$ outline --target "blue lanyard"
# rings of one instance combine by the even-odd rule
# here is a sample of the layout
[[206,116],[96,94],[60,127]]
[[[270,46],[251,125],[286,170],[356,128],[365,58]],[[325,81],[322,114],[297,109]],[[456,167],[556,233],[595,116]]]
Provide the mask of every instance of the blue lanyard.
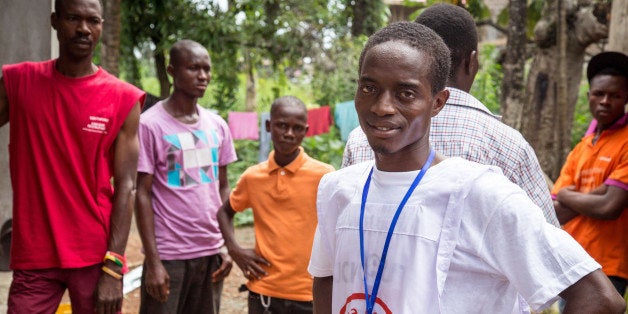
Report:
[[418,185],[433,161],[435,153],[431,148],[429,157],[412,183],[398,207],[393,218],[387,234],[375,280],[373,286],[372,292],[369,296],[368,292],[365,263],[365,257],[363,227],[365,207],[369,188],[373,171],[372,167],[365,184],[362,196],[359,227],[360,243],[361,264],[362,264],[365,295],[366,306],[367,314],[372,314],[374,307],[386,259],[387,253],[391,238],[399,216],[403,208],[415,189]]

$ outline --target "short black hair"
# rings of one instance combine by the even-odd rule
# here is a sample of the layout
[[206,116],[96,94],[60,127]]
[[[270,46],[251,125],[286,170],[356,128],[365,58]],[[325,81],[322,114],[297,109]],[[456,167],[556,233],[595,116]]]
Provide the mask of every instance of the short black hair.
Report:
[[415,22],[424,25],[433,30],[441,37],[450,50],[451,56],[451,69],[449,75],[450,79],[454,77],[457,68],[461,65],[463,60],[473,51],[477,51],[478,43],[478,36],[475,21],[469,12],[463,8],[452,4],[436,4],[424,10],[415,20]]
[[616,76],[620,76],[625,78],[628,79],[628,74],[619,70],[620,69],[609,67],[605,67],[607,68],[604,68],[595,73],[595,74],[592,78],[592,79],[596,76],[603,75]]
[[595,76],[600,75],[622,76],[628,79],[628,56],[620,52],[612,51],[607,51],[598,54],[591,58],[587,67],[587,78],[590,83]]
[[[57,14],[61,12],[63,5],[65,0],[55,0],[54,5],[54,9]],[[102,0],[97,0],[98,4],[99,3],[101,10],[101,14],[103,14],[103,5]]]
[[[188,51],[194,47],[198,47],[203,49],[207,51],[205,47],[199,43],[195,41],[187,39],[183,39],[174,43],[169,52],[170,58],[169,64],[176,65],[182,56],[184,51]],[[211,56],[210,59],[211,61]]]
[[361,70],[365,55],[370,49],[380,44],[392,41],[397,41],[402,42],[415,49],[425,55],[430,63],[428,77],[432,85],[432,94],[435,94],[444,89],[447,82],[447,77],[450,70],[450,54],[449,50],[441,38],[434,31],[423,25],[417,23],[407,22],[398,22],[389,25],[379,30],[370,36],[360,56],[359,63],[359,73]]
[[291,106],[298,107],[303,110],[304,113],[307,120],[307,108],[303,101],[298,98],[294,96],[289,95],[287,96],[283,96],[278,98],[274,100],[272,104],[271,103],[270,114],[271,118],[276,111],[278,107],[283,106]]

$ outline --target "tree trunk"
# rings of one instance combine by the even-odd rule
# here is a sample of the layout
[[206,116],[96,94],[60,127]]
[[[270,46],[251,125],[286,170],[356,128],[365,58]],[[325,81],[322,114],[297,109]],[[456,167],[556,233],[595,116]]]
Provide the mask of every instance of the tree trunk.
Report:
[[121,12],[120,10],[121,0],[105,0],[103,3],[104,19],[105,21],[103,26],[101,52],[101,63],[102,67],[114,76],[119,76],[120,37],[121,27]]
[[245,111],[255,111],[257,106],[256,91],[256,84],[255,73],[253,67],[253,63],[247,51],[245,51],[245,56],[246,78],[246,92],[245,107]]
[[619,51],[628,54],[628,0],[613,0],[610,23],[609,38],[609,43],[606,49],[610,51]]
[[526,48],[527,38],[526,34],[527,12],[526,2],[518,0],[509,0],[509,9],[508,40],[506,46],[505,60],[502,65],[503,73],[503,78],[501,88],[501,113],[503,116],[503,122],[517,129],[521,128],[522,110],[525,96],[524,89],[524,74],[526,58]]
[[[526,88],[527,92],[521,128],[522,133],[536,151],[540,164],[543,169],[552,180],[556,179],[571,147],[570,138],[575,105],[577,100],[578,89],[582,76],[584,54],[587,46],[604,38],[608,35],[608,27],[599,15],[593,15],[593,7],[580,7],[572,0],[562,0],[565,12],[565,18],[560,22],[565,23],[566,31],[564,52],[562,56],[557,34],[561,25],[557,22],[558,0],[547,1],[543,17],[537,24],[535,28],[535,39],[537,46],[528,77]],[[564,93],[560,91],[560,83],[566,84]],[[562,66],[566,70],[562,76],[559,70]],[[558,96],[563,93],[567,96]],[[561,80],[561,76],[567,78]]]
[[160,84],[160,96],[159,98],[163,99],[167,98],[170,94],[170,89],[171,85],[169,81],[168,76],[166,69],[166,59],[164,54],[164,50],[160,47],[159,43],[160,43],[159,39],[153,38],[152,40],[157,48],[154,52],[155,66],[157,77]]
[[367,17],[368,12],[366,9],[366,5],[365,1],[358,0],[354,2],[353,11],[353,20],[351,26],[351,33],[353,37],[358,37],[359,35],[366,34],[365,25]]
[[345,0],[346,5],[351,9],[351,15],[352,19],[351,28],[351,36],[356,37],[363,35],[369,36],[379,29],[383,22],[381,13],[385,10],[386,6],[382,0]]
[[408,7],[404,5],[403,4],[389,4],[388,6],[390,13],[390,19],[389,17],[388,23],[392,23],[402,21],[409,21],[409,19],[410,15],[414,13],[417,9],[413,7]]

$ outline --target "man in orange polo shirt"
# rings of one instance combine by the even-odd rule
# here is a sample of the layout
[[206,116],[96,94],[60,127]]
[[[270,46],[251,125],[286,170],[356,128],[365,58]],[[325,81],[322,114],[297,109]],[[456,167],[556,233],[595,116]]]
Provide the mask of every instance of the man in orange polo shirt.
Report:
[[[306,154],[300,145],[308,129],[307,120],[307,109],[301,100],[291,95],[275,99],[271,107],[270,120],[266,122],[266,129],[271,133],[274,149],[270,154],[268,160],[249,168],[243,173],[231,194],[228,201],[224,203],[218,214],[218,219],[229,254],[241,269],[248,280],[249,297],[248,302],[249,313],[312,313],[312,279],[307,270],[317,221],[316,202],[318,183],[323,175],[334,170],[332,166],[313,159]],[[234,214],[247,208],[253,209],[256,244],[255,249],[246,249],[239,246],[235,239],[233,221]]]
[[587,72],[590,88],[588,95],[590,110],[597,123],[595,130],[584,137],[569,155],[552,192],[555,197],[554,205],[559,221],[564,227],[602,267],[604,272],[621,295],[625,294],[628,275],[628,193],[628,116],[625,111],[625,106],[628,102],[628,56],[617,52],[603,52],[593,57],[589,63]]

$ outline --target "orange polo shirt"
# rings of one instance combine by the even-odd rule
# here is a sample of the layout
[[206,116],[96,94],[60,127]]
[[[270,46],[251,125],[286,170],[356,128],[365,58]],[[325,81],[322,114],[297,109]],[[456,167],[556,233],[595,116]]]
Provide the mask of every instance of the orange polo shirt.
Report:
[[236,211],[242,211],[247,208],[252,208],[256,241],[255,252],[271,263],[270,267],[263,266],[268,274],[260,280],[247,281],[248,290],[264,295],[296,301],[312,301],[312,279],[307,270],[315,231],[317,223],[316,200],[318,184],[323,175],[334,170],[332,166],[311,158],[300,147],[300,153],[296,159],[285,167],[278,166],[274,160],[274,151],[270,153],[268,160],[247,169],[242,175],[230,195],[230,205]]
[[[626,123],[628,119],[628,115],[626,115],[609,129],[602,132],[596,144],[592,144],[593,134],[585,136],[569,155],[559,177],[554,186],[552,194],[556,194],[562,188],[573,184],[577,191],[585,193],[591,191],[602,184],[618,186],[628,191],[628,127]],[[628,212],[625,208],[619,218],[614,220],[600,220],[580,215],[576,217],[562,227],[575,238],[596,261],[602,265],[602,269],[606,275],[628,278]]]

